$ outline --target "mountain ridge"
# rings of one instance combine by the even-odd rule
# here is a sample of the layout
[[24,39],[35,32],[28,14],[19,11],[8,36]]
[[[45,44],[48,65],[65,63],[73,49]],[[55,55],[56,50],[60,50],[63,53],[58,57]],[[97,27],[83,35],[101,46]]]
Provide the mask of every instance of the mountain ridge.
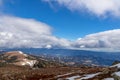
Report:
[[[96,51],[83,50],[79,50],[63,49],[54,49],[38,48],[20,48],[16,49],[7,49],[4,51],[9,51],[18,50],[22,51],[28,54],[39,56],[43,56],[45,55],[60,59],[63,61],[72,62],[76,62],[76,64],[81,64],[82,62],[85,63],[82,61],[87,61],[87,59],[92,61],[93,62],[95,63],[92,63],[97,65],[104,66],[110,66],[112,62],[113,63],[115,61],[120,61],[120,52],[106,52],[100,51],[102,52],[98,51],[100,52]],[[70,59],[71,57],[72,59],[72,60]]]
[[50,66],[48,67],[53,66],[54,68],[55,64],[57,66],[58,65],[59,66],[63,64],[58,63],[57,65],[56,62],[49,61],[36,56],[23,53],[22,51],[11,51],[9,52],[5,52],[1,54],[0,55],[0,63],[3,63],[0,65],[5,64],[10,64],[20,66],[24,66],[35,67],[39,67],[40,68]]

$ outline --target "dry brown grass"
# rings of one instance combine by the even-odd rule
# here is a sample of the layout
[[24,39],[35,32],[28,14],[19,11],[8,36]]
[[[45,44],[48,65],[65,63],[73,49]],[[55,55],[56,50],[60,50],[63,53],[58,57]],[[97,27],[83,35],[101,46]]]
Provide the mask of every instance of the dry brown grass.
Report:
[[72,76],[77,74],[80,75],[88,73],[97,72],[103,70],[99,68],[98,69],[92,68],[87,68],[71,67],[56,67],[42,68],[38,68],[34,69],[33,67],[33,69],[26,66],[27,67],[23,67],[12,65],[8,64],[10,65],[3,66],[5,67],[0,67],[0,80],[41,80],[39,79],[46,80],[58,80],[56,79],[60,77],[55,77],[58,75],[62,75],[68,73],[72,73],[73,71],[73,74],[65,76],[62,77],[65,77]]

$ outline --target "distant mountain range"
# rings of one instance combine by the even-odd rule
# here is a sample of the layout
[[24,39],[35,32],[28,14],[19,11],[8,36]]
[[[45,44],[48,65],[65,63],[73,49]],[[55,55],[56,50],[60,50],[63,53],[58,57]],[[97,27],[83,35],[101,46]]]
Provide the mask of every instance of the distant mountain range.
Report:
[[71,66],[78,66],[82,65],[95,66],[107,66],[111,65],[114,61],[120,61],[120,52],[112,52],[94,51],[82,50],[78,50],[62,49],[54,49],[38,48],[22,48],[18,49],[4,49],[3,52],[11,51],[15,51],[16,50],[21,51],[25,53],[37,56],[42,57],[47,60],[56,61],[62,63],[64,63]]

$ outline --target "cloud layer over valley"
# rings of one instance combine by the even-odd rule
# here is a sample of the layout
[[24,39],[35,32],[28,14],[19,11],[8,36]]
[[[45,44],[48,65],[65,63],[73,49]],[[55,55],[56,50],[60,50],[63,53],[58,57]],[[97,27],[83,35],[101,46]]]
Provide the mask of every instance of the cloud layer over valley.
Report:
[[77,47],[86,48],[112,48],[117,49],[118,48],[119,50],[120,46],[120,37],[118,37],[120,34],[120,29],[114,29],[116,30],[111,30],[97,33],[88,35],[83,38],[78,39],[75,43],[74,45]]
[[51,27],[44,23],[36,21],[37,20],[31,19],[27,19],[15,17],[7,16],[0,16],[1,17],[0,20],[0,47],[14,48],[18,47],[16,48],[23,47],[28,47],[41,48],[48,47],[46,48],[55,47],[68,47],[69,45],[69,41],[65,39],[59,38],[56,37],[52,35],[51,28]]
[[53,35],[52,32],[51,27],[48,25],[42,22],[37,21],[33,19],[28,19],[16,17],[10,16],[0,16],[0,47],[3,48],[24,48],[22,47],[29,48],[62,48],[67,48],[72,49],[72,48],[76,49],[89,48],[96,48],[100,49],[101,48],[105,48],[120,49],[120,37],[118,37],[120,34],[120,29],[116,29],[102,32],[86,35],[85,37],[77,39],[78,40],[72,41],[63,38],[59,38]]

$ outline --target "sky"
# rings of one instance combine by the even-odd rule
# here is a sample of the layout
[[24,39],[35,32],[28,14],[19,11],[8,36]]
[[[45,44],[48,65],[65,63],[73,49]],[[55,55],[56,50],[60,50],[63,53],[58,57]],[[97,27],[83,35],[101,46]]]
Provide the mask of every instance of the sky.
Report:
[[120,45],[120,38],[118,37],[120,34],[120,1],[118,0],[0,0],[0,38],[1,38],[0,42],[1,46],[0,47],[6,47],[7,44],[8,46],[7,47],[35,47],[39,48],[44,47],[49,48],[53,47],[64,48],[116,48],[120,48],[119,43]]
[[[32,18],[36,20],[41,21],[49,25],[53,28],[53,34],[59,37],[63,37],[72,40],[76,39],[80,37],[84,37],[85,35],[102,31],[114,29],[118,29],[120,25],[119,21],[120,21],[119,19],[114,19],[114,17],[110,16],[111,17],[104,18],[104,15],[100,16],[100,17],[95,15],[95,14],[81,11],[71,11],[65,7],[63,7],[60,5],[48,2],[49,3],[44,2],[44,0],[38,0],[32,1],[34,0],[29,0],[29,3],[28,0],[10,0],[12,1],[6,0],[5,3],[3,10],[5,14],[12,15],[19,17],[26,18]],[[48,0],[50,1],[52,0]]]

